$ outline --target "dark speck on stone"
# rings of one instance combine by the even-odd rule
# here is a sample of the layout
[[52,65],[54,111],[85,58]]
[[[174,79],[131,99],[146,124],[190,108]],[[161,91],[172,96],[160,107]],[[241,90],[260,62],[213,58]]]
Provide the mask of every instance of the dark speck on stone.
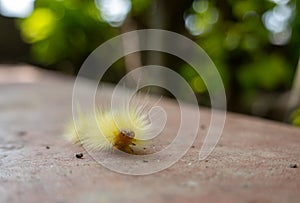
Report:
[[50,147],[48,146],[46,146],[46,149],[50,149]]
[[18,134],[19,136],[23,136],[27,134],[26,133],[25,131],[19,131]]
[[241,187],[246,188],[250,187],[246,184],[245,184]]
[[298,168],[298,165],[294,163],[290,163],[289,166],[289,168]]
[[83,154],[81,153],[76,153],[75,157],[76,155],[76,158],[80,159],[83,158]]
[[145,161],[145,163],[149,161],[145,160],[143,160],[144,163]]

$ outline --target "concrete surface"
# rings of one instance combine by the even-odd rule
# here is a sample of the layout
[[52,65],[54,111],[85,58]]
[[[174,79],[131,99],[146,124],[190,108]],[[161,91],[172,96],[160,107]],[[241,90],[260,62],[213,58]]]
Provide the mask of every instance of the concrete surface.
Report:
[[[63,140],[62,135],[65,123],[71,118],[71,98],[73,78],[25,66],[13,67],[1,66],[0,71],[0,202],[148,202],[300,202],[300,129],[284,124],[238,114],[228,113],[224,132],[218,145],[206,161],[198,161],[198,153],[208,126],[210,117],[209,109],[201,108],[201,127],[199,133],[199,138],[185,156],[173,166],[156,174],[144,176],[131,176],[118,174],[107,169],[96,162],[81,148],[70,144]],[[177,104],[164,98],[163,103],[169,111]],[[172,126],[166,130],[166,137],[172,137]],[[75,153],[83,153],[83,158],[79,159],[75,157]],[[176,121],[173,125],[176,130]]]

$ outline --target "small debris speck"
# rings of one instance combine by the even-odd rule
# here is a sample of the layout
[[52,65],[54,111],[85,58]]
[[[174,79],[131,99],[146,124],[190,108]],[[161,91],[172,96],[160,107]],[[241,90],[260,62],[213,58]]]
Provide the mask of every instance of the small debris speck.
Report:
[[289,166],[289,168],[298,168],[298,165],[294,163],[290,163]]
[[246,188],[250,187],[246,184],[245,184],[241,187]]
[[188,162],[188,166],[191,166],[192,165],[191,161],[189,164]]
[[46,149],[50,149],[50,147],[48,146],[46,146]]
[[23,136],[26,135],[26,131],[19,131],[18,134],[19,136]]
[[76,158],[80,159],[83,158],[83,153],[76,153],[75,157],[76,155]]
[[195,148],[194,144],[191,148]]
[[203,131],[205,129],[205,125],[202,125],[200,126]]
[[143,160],[144,163],[145,161],[145,163],[149,161],[147,160]]

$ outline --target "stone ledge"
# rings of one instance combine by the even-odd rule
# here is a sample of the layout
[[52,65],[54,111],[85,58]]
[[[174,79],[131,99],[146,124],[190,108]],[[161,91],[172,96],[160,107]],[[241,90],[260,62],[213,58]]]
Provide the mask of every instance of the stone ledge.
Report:
[[[71,117],[71,96],[74,79],[69,77],[27,66],[0,67],[0,202],[170,202],[299,202],[300,196],[300,168],[293,168],[292,164],[300,165],[300,129],[285,124],[232,113],[228,113],[225,127],[221,140],[211,155],[204,161],[198,161],[198,153],[209,124],[210,114],[210,109],[201,108],[201,127],[197,141],[184,157],[171,167],[156,174],[145,176],[135,176],[121,175],[111,171],[98,164],[81,148],[70,144],[64,141],[61,136],[65,124]],[[163,99],[162,103],[166,109],[172,111],[176,105],[172,100]],[[176,130],[176,118],[166,132],[166,137],[172,138],[174,126]],[[75,158],[74,153],[83,152],[83,159]],[[111,87],[107,86],[107,93],[111,92]]]

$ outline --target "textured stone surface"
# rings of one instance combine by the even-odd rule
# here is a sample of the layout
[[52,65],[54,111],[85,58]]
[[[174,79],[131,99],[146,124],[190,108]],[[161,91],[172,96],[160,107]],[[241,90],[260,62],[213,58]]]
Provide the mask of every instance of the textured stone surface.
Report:
[[[63,140],[62,135],[65,123],[71,119],[71,96],[74,79],[69,77],[25,66],[19,67],[2,67],[0,69],[0,202],[201,202],[299,202],[300,196],[300,129],[284,124],[236,114],[228,113],[225,128],[220,142],[208,159],[204,161],[198,161],[198,153],[209,124],[210,114],[209,109],[201,108],[201,126],[198,138],[194,145],[183,158],[171,167],[156,174],[144,176],[131,176],[118,174],[107,169],[96,162],[81,148],[70,144]],[[177,126],[175,116],[165,133],[167,137],[171,137]],[[169,100],[163,99],[162,103],[170,112],[177,104]],[[83,158],[79,159],[75,157],[75,153],[83,153]],[[298,168],[294,168],[289,164],[297,164]],[[112,90],[107,86],[107,93]]]

